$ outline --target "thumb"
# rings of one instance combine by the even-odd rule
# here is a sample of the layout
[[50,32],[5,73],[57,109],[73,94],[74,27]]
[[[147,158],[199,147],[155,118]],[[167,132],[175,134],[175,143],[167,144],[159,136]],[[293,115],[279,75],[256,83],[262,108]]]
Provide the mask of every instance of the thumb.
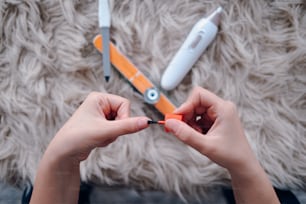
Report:
[[192,147],[197,150],[203,154],[204,153],[206,144],[205,143],[205,136],[194,129],[187,124],[181,121],[174,119],[168,119],[167,121],[166,119],[165,127],[171,131],[177,138],[186,144]]
[[146,117],[132,117],[130,118],[126,118],[118,120],[110,121],[108,123],[107,127],[105,127],[104,131],[107,132],[108,136],[111,137],[117,137],[126,134],[134,133],[139,131],[147,127],[148,127],[148,122],[147,124],[148,118]]

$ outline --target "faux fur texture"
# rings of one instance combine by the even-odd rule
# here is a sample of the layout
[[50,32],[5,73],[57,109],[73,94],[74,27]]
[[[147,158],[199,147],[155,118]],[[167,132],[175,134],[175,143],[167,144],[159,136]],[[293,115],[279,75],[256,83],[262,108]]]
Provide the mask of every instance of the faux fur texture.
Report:
[[[253,1],[231,0],[210,1],[206,0],[110,0],[112,18],[111,37],[121,51],[157,84],[159,84],[162,73],[196,21],[219,5],[224,6],[224,13],[217,38],[177,88],[169,93],[170,98],[178,104],[183,103],[193,86],[199,85],[206,88],[226,99],[232,100],[237,104],[245,129],[246,134],[258,158],[275,186],[282,188],[306,188],[306,27],[305,2],[297,0]],[[144,103],[142,98],[115,70],[109,83],[104,83],[101,56],[94,48],[91,41],[98,32],[97,9],[97,1],[88,0],[84,1],[45,0],[41,1],[3,0],[0,4],[0,89],[0,179],[13,180],[17,178],[34,180],[38,163],[49,142],[57,131],[92,90],[112,93],[128,98],[131,102],[131,116],[144,115],[156,119],[161,117],[153,107]],[[175,192],[180,195],[185,192],[199,195],[206,192],[206,188],[218,184],[228,184],[229,176],[225,170],[163,131],[161,127],[154,126],[136,134],[123,136],[106,148],[95,150],[81,166],[82,179],[100,183],[134,185],[145,189],[154,188]]]

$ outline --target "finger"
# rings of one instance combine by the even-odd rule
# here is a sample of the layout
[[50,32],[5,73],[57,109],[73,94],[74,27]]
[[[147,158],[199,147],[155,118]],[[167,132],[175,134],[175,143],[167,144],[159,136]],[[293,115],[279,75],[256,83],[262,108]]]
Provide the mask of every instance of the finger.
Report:
[[206,151],[205,150],[206,146],[205,141],[205,136],[189,126],[185,123],[178,120],[173,119],[169,119],[168,121],[167,119],[165,125],[167,129],[168,129],[180,140],[186,144],[194,148],[203,154],[205,154]]
[[127,118],[129,117],[130,109],[130,103],[127,99],[116,95],[108,94],[102,94],[99,101],[99,105],[105,115],[113,115],[116,117],[113,119],[120,119]]
[[208,108],[217,104],[221,101],[222,101],[222,99],[213,93],[205,89],[200,87],[196,87],[192,92],[188,99],[186,100],[191,102],[195,108],[198,107],[203,107]]
[[179,108],[174,111],[174,114],[178,114],[183,115],[183,118],[184,122],[188,123],[194,121],[196,117],[197,113],[196,115],[196,111],[193,107],[191,103],[190,105],[190,102],[187,102],[186,100],[186,102],[182,104]]
[[110,95],[110,98],[109,98],[112,110],[117,113],[117,115],[116,119],[121,119],[128,118],[130,114],[130,101],[128,99],[115,95]]
[[137,132],[147,127],[148,127],[148,122],[147,124],[148,118],[146,117],[134,117],[130,118],[126,118],[118,120],[110,121],[109,120],[107,126],[104,126],[103,128],[103,132],[107,133],[108,137],[112,138],[127,134],[129,134]]
[[223,100],[211,92],[207,90],[200,87],[196,87],[192,92],[188,98],[185,103],[184,103],[176,110],[175,111],[176,114],[183,114],[186,120],[190,120],[198,114],[202,114],[208,111],[209,111],[208,117],[209,115],[210,119],[214,120],[216,116],[216,114],[212,114],[217,111],[217,108],[219,105]]

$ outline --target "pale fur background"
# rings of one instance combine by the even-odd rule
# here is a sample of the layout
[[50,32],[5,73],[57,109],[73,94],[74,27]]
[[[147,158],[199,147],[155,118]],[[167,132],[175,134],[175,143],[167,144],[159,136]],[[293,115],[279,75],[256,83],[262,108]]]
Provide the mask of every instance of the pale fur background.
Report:
[[[245,129],[246,134],[259,160],[267,172],[274,185],[281,188],[306,188],[306,17],[305,2],[297,0],[254,1],[224,0],[215,1],[201,0],[110,0],[112,18],[111,37],[121,51],[158,85],[164,70],[195,22],[218,5],[224,6],[224,13],[217,38],[177,88],[169,93],[170,98],[178,104],[183,103],[193,86],[199,85],[208,89],[222,97],[233,101],[237,104]],[[127,98],[132,102],[131,115],[146,115],[157,120],[161,117],[154,108],[144,103],[142,97],[114,70],[110,83],[104,83],[101,56],[94,48],[91,41],[98,32],[97,9],[97,1],[79,1],[51,0],[37,1],[5,0],[0,2],[0,89],[0,179],[13,180],[34,180],[38,163],[50,140],[91,90],[113,93]],[[225,170],[163,131],[161,127],[154,126],[136,134],[124,136],[105,148],[95,150],[81,166],[82,179],[99,183],[132,185],[145,189],[154,188],[177,193],[191,193],[196,196],[205,193],[208,187],[218,184],[227,185],[230,178]]]

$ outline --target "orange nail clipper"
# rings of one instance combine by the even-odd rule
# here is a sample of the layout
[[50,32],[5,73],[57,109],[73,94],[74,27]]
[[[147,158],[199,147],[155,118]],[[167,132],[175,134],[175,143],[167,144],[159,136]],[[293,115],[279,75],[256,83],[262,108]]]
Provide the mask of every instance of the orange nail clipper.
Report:
[[[168,113],[172,113],[177,107],[167,98],[165,94],[161,93],[154,85],[138,68],[125,56],[116,48],[114,44],[110,42],[110,60],[113,65],[144,97],[145,102],[154,105],[155,108],[164,115]],[[94,47],[102,53],[103,52],[102,37],[101,35],[97,35],[93,41]]]

